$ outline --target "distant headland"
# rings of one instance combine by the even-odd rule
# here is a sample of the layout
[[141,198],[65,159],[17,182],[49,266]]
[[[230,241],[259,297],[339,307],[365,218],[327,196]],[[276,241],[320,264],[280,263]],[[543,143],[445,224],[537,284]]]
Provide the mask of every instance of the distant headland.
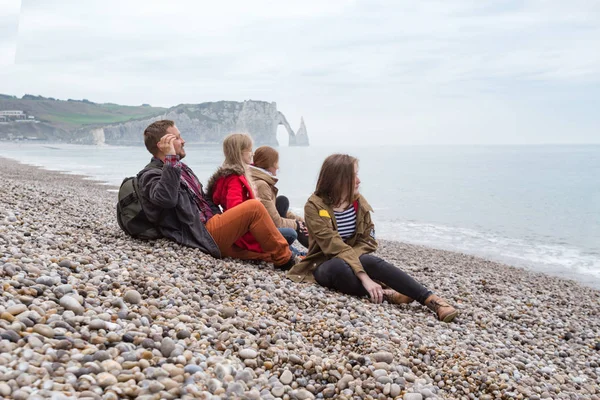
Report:
[[182,104],[169,108],[153,107],[148,104],[137,106],[125,106],[112,103],[95,103],[86,99],[80,100],[61,100],[50,97],[25,95],[21,98],[14,96],[0,94],[0,140],[38,140],[82,144],[138,145],[143,143],[141,134],[147,125],[154,121],[162,119],[173,119],[189,143],[221,143],[224,137],[231,132],[245,132],[250,133],[257,145],[278,145],[277,136],[277,127],[282,124],[288,133],[290,146],[309,146],[309,140],[303,118],[298,130],[294,132],[283,113],[277,110],[276,102],[249,100],[241,102],[229,101],[210,102],[197,104]]

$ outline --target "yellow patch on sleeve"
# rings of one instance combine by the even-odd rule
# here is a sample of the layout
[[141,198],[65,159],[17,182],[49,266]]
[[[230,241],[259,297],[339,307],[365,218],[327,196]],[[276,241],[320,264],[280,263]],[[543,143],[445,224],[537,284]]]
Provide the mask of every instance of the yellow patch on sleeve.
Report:
[[331,217],[327,210],[322,209],[320,210],[319,211],[319,216],[324,217],[331,218]]

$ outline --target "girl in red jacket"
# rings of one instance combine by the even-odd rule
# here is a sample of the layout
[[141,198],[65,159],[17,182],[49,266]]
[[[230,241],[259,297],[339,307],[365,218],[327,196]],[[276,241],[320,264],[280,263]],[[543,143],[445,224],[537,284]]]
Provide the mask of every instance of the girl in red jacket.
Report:
[[[251,199],[255,199],[254,191],[249,171],[249,166],[252,162],[253,150],[253,140],[248,134],[234,133],[229,135],[224,139],[223,148],[225,159],[222,165],[217,170],[209,180],[207,188],[207,193],[216,205],[221,207],[223,211],[232,208],[245,201]],[[261,247],[254,237],[248,232],[238,240],[235,244],[239,247],[253,252],[262,253]]]
[[[223,164],[209,180],[207,192],[215,204],[225,210],[232,208],[247,200],[255,199],[255,190],[249,169],[252,162],[252,151],[253,143],[251,137],[246,134],[235,133],[229,135],[224,139],[223,148],[225,159]],[[257,240],[248,232],[235,242],[236,246],[251,253],[252,258],[262,259],[268,261],[269,255],[260,258],[259,254],[264,252]],[[292,251],[296,262],[296,252]],[[250,258],[247,253],[246,258]]]

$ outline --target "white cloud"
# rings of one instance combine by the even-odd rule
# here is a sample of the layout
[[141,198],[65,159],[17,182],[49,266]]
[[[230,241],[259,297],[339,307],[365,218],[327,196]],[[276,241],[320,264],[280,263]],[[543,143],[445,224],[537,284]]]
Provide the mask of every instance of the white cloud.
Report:
[[[221,2],[103,1],[45,1],[24,1],[18,41],[17,64],[0,72],[4,90],[13,94],[34,93],[63,98],[83,98],[132,104],[170,105],[227,99],[240,100],[251,98],[276,101],[294,128],[303,114],[314,143],[327,143],[349,136],[399,143],[461,143],[542,142],[551,140],[599,141],[594,135],[600,124],[599,117],[587,116],[579,119],[578,133],[566,132],[564,121],[572,119],[583,99],[599,94],[600,73],[600,3],[578,0],[567,2],[545,0],[477,2],[467,1],[390,2],[386,1],[225,1]],[[565,98],[556,104],[554,96]]]
[[18,26],[21,4],[21,0],[0,0],[0,64],[1,66],[12,64],[15,62],[15,57],[17,44]]

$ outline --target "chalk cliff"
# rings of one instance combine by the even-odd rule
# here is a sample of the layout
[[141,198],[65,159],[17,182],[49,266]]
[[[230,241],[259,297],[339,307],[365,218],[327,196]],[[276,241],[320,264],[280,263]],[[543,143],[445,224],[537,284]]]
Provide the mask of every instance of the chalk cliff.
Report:
[[143,131],[151,122],[162,119],[173,119],[188,143],[221,143],[224,137],[231,132],[246,132],[252,135],[256,145],[277,145],[277,127],[282,124],[288,132],[290,145],[309,145],[303,121],[301,123],[301,133],[299,141],[284,114],[277,110],[276,102],[269,102],[249,100],[241,102],[224,101],[195,104],[184,104],[170,108],[152,116],[141,117],[125,122],[102,124],[95,123],[76,127],[55,126],[51,123],[42,121],[37,124],[0,124],[0,139],[33,138],[84,144],[143,145]]

